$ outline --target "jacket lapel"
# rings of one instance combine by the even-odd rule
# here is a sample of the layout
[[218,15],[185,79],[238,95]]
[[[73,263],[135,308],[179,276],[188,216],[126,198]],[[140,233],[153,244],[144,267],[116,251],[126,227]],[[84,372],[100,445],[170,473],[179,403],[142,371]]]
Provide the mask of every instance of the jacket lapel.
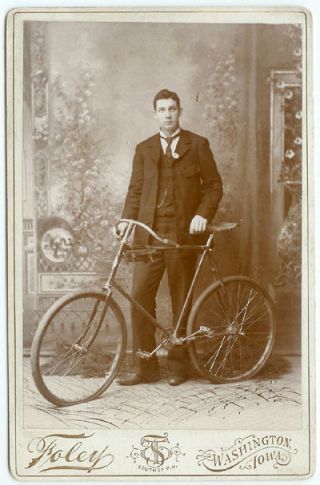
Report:
[[188,135],[188,132],[184,130],[181,130],[181,132],[177,146],[175,151],[179,156],[179,158],[181,158],[188,152],[191,147],[191,141]]
[[150,140],[150,141],[148,145],[148,150],[150,158],[152,159],[154,163],[158,164],[160,160],[160,156],[161,154],[160,150],[161,148],[160,139],[160,135],[154,135]]

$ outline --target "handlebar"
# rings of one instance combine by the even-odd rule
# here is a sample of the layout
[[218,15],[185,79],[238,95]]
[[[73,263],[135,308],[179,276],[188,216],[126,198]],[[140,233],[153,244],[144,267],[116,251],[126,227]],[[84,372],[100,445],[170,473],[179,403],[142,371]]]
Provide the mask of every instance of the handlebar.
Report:
[[119,223],[124,222],[128,223],[128,227],[126,232],[129,231],[128,238],[134,226],[138,226],[145,230],[153,237],[159,242],[169,246],[179,247],[179,244],[167,238],[162,238],[155,233],[150,227],[143,223],[135,220],[129,219],[121,219],[116,225],[116,227]]
[[[122,219],[114,226],[116,226],[120,223],[125,222],[129,224],[124,235],[127,241],[134,227],[136,226],[140,227],[146,231],[154,238],[161,243],[166,245],[171,246],[178,248],[180,246],[176,242],[171,240],[167,238],[162,238],[157,234],[148,226],[142,222],[131,219]],[[214,233],[219,231],[228,230],[232,229],[240,225],[238,222],[216,222],[218,223],[207,224],[205,232]]]

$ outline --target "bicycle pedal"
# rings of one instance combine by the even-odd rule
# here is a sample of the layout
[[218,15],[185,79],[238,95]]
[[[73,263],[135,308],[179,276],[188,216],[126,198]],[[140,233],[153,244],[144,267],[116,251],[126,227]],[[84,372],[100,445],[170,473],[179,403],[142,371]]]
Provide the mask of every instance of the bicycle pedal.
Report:
[[172,338],[172,342],[171,342],[173,346],[179,346],[184,344],[186,340],[186,338],[180,337],[174,337],[176,338]]
[[199,331],[200,332],[203,334],[210,334],[213,332],[210,330],[211,329],[205,326],[200,326]]
[[150,352],[142,351],[138,351],[137,353],[136,351],[136,356],[141,359],[149,359],[151,358],[151,354]]

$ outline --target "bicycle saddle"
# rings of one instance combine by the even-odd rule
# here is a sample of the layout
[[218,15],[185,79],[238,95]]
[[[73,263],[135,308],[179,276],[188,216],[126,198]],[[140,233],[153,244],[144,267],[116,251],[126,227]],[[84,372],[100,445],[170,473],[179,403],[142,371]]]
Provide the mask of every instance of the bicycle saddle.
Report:
[[214,232],[222,231],[226,230],[230,230],[240,225],[236,222],[215,222],[217,223],[212,223],[207,225],[207,231]]

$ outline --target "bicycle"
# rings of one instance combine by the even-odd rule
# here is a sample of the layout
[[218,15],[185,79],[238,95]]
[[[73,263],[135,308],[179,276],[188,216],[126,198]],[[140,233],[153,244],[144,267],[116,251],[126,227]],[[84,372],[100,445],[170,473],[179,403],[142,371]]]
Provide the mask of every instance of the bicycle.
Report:
[[[221,278],[212,257],[214,246],[214,235],[217,231],[230,230],[236,227],[238,223],[216,223],[208,226],[209,235],[205,245],[179,245],[172,241],[160,237],[146,225],[135,220],[121,219],[129,224],[119,244],[109,276],[102,288],[80,289],[57,300],[42,318],[34,336],[31,354],[32,374],[38,390],[50,402],[58,406],[67,406],[89,401],[99,397],[111,384],[119,371],[125,354],[127,339],[127,328],[123,312],[113,296],[114,289],[146,316],[149,322],[161,331],[161,342],[152,352],[137,351],[138,358],[149,359],[161,348],[185,345],[188,349],[192,363],[200,375],[216,383],[232,383],[251,378],[259,372],[268,360],[274,344],[276,332],[276,320],[273,302],[268,293],[250,278],[238,275]],[[134,261],[150,257],[157,251],[167,251],[171,250],[199,251],[199,257],[192,282],[179,318],[173,330],[167,329],[134,300],[114,279],[123,258]],[[185,337],[178,336],[180,326],[190,301],[202,267],[208,258],[214,281],[199,295],[190,312]],[[162,245],[139,248],[130,244],[130,236],[138,225]]]

